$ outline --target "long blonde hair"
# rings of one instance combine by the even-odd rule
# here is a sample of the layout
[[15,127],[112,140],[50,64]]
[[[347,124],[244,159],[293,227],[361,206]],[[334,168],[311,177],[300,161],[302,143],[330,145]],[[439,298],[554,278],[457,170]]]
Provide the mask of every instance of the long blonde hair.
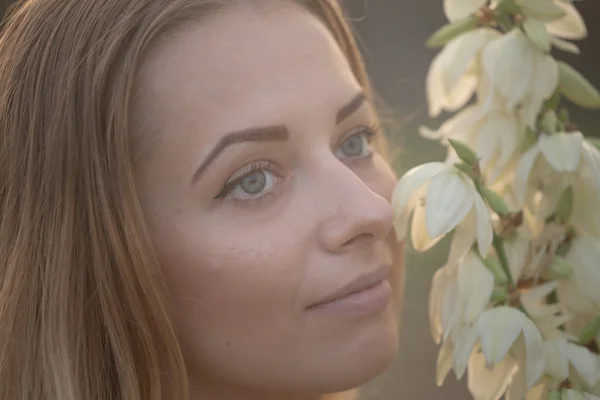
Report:
[[[128,112],[133,82],[145,54],[169,31],[186,22],[204,17],[227,2],[211,0],[29,0],[20,2],[8,12],[0,38],[0,400],[143,400],[186,399],[187,380],[183,358],[171,323],[168,292],[145,228],[134,184],[129,142]],[[327,25],[347,57],[356,76],[367,92],[369,87],[360,54],[336,0],[299,0]]]

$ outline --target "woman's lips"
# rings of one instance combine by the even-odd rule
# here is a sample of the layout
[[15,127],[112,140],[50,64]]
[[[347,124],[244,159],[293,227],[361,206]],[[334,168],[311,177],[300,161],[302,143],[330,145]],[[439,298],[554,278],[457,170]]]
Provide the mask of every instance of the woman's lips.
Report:
[[391,270],[391,266],[382,266],[376,270],[359,276],[337,290],[322,300],[306,308],[306,310],[311,312],[328,313],[355,314],[370,314],[379,312],[386,308],[390,301],[391,297],[391,286],[387,279]]

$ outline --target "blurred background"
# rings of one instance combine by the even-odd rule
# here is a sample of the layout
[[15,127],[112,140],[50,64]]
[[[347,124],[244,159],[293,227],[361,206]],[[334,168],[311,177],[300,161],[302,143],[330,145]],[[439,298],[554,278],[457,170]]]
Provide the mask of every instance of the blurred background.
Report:
[[[437,143],[424,140],[417,133],[418,126],[424,124],[435,128],[449,116],[445,115],[436,120],[428,119],[424,83],[429,64],[437,52],[426,48],[424,44],[429,35],[445,23],[441,0],[340,0],[344,5],[358,37],[375,89],[385,106],[384,116],[389,122],[387,131],[394,146],[394,165],[399,175],[414,166],[425,162],[444,159],[444,151]],[[360,400],[439,400],[470,399],[463,381],[458,383],[451,372],[443,387],[439,389],[434,383],[437,348],[431,337],[427,315],[427,302],[430,283],[433,273],[444,263],[448,243],[442,242],[426,254],[418,254],[407,246],[406,288],[401,334],[400,354],[393,366],[383,375],[367,385]],[[583,0],[576,3],[588,25],[589,39],[578,43],[583,53],[579,56],[557,53],[556,57],[567,61],[591,81],[596,87],[600,88],[600,22],[600,0]],[[588,111],[573,107],[570,113],[585,135],[600,136],[600,112]],[[12,1],[0,0],[0,14]]]
[[[342,0],[360,42],[374,87],[385,106],[383,110],[385,118],[390,121],[387,131],[394,145],[394,164],[399,175],[416,165],[431,161],[443,160],[445,152],[437,143],[423,139],[418,135],[418,126],[424,124],[436,129],[449,115],[444,115],[435,120],[428,119],[425,92],[425,80],[428,68],[437,51],[427,49],[424,44],[428,37],[446,22],[442,9],[442,0]],[[427,253],[417,253],[407,246],[406,287],[401,330],[400,354],[395,364],[383,376],[368,384],[360,400],[465,400],[470,398],[465,386],[465,379],[458,383],[451,371],[440,389],[435,384],[435,370],[437,350],[429,330],[427,302],[431,279],[436,269],[443,265],[447,252],[448,242],[442,242]],[[600,89],[600,0],[583,0],[575,2],[588,26],[589,36],[585,41],[578,42],[582,53],[578,56],[556,52],[555,57],[566,61],[578,70],[596,86]],[[600,111],[590,111],[571,106],[571,114],[585,135],[600,136]]]

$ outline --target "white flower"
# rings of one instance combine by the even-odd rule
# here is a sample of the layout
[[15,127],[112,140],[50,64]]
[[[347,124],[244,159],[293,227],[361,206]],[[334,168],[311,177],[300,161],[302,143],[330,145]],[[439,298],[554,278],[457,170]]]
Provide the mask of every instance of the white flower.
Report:
[[580,236],[573,239],[569,253],[564,257],[572,268],[572,274],[570,278],[561,281],[557,289],[558,297],[561,304],[574,313],[597,315],[600,311],[600,269],[598,265],[598,260],[600,260],[600,238]]
[[434,276],[430,293],[429,308],[430,323],[436,343],[449,337],[455,327],[466,324],[471,326],[488,305],[494,286],[494,277],[484,264],[480,257],[472,251],[468,251],[459,259],[457,263],[449,264],[437,271]]
[[513,111],[518,106],[522,107],[522,111],[526,122],[531,128],[535,127],[538,115],[545,100],[549,98],[555,90],[559,81],[558,65],[554,59],[540,50],[519,29],[515,29],[490,43],[482,50],[482,62],[485,79],[489,79],[492,86],[505,100],[505,104],[508,112]]
[[436,55],[429,69],[426,80],[426,88],[430,117],[436,117],[444,110],[455,111],[465,105],[473,95],[478,85],[477,67],[481,50],[485,45],[502,36],[499,32],[488,28],[479,28],[459,36],[448,43],[441,52]]
[[583,139],[583,135],[579,132],[568,133],[564,132],[551,135],[543,134],[539,137],[538,142],[523,154],[516,168],[514,187],[516,199],[521,206],[525,201],[528,186],[532,178],[540,180],[537,186],[545,181],[556,187],[556,182],[553,175],[547,173],[553,171],[561,173],[569,173],[577,171],[581,165],[586,168],[596,188],[600,193],[600,151],[591,144]]
[[437,271],[434,277],[430,294],[429,309],[430,324],[436,344],[444,340],[438,359],[438,381],[440,386],[451,367],[459,380],[466,370],[468,361],[478,335],[478,331],[475,322],[488,305],[494,288],[494,278],[479,256],[471,250],[463,255],[457,264],[449,264]]
[[488,253],[492,243],[493,231],[490,213],[485,203],[476,189],[472,180],[466,176],[452,165],[439,162],[432,162],[415,167],[402,176],[395,188],[391,199],[395,214],[394,227],[400,241],[405,237],[410,217],[413,213],[411,236],[413,245],[417,251],[424,251],[432,247],[444,236],[459,226],[464,228],[464,236],[471,240],[471,245],[476,239],[480,252],[484,257]]
[[501,362],[506,356],[511,348],[516,345],[514,357],[526,367],[520,369],[518,375],[522,374],[526,389],[533,387],[543,374],[545,366],[545,356],[542,336],[534,323],[524,314],[515,308],[502,306],[487,310],[482,313],[478,321],[482,351],[488,364],[495,365]]
[[598,379],[597,375],[598,365],[598,356],[586,348],[569,342],[564,339],[555,339],[544,342],[544,348],[546,356],[546,362],[545,373],[559,382],[560,382],[570,377],[570,366],[588,386],[594,386]]
[[[443,144],[447,144],[447,139],[454,139],[462,141],[475,151],[480,158],[480,167],[488,184],[494,184],[516,155],[525,135],[525,126],[516,112],[506,113],[502,104],[495,100],[492,106],[479,103],[466,108],[447,121],[436,131],[431,130],[425,127],[420,127],[420,133],[423,137],[434,140],[444,140]],[[459,161],[455,153],[449,145],[449,154],[446,163]]]
[[570,314],[565,313],[561,304],[549,304],[545,301],[548,295],[557,289],[559,282],[555,281],[551,281],[534,287],[523,292],[520,296],[521,303],[538,328],[539,332],[546,338],[576,339],[559,329],[573,318]]

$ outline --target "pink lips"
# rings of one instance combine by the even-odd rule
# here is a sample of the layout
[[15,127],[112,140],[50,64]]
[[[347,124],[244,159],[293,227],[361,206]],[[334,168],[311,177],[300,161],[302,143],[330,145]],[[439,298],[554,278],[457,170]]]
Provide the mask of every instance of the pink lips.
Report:
[[322,300],[308,307],[307,311],[329,312],[348,314],[370,314],[378,312],[386,308],[389,303],[391,296],[391,287],[387,279],[391,270],[391,266],[385,266],[369,273],[363,274],[350,281],[333,292]]

